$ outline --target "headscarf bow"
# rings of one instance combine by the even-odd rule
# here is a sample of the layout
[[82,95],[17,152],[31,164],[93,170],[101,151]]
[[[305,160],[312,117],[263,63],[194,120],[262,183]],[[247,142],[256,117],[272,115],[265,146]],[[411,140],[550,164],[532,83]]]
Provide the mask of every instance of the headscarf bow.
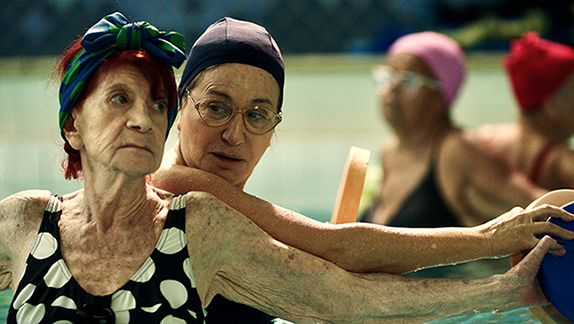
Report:
[[[62,137],[63,135],[63,127],[66,120],[81,94],[89,77],[93,74],[102,62],[114,52],[123,49],[144,49],[153,57],[169,67],[179,68],[186,58],[184,44],[184,37],[180,33],[159,31],[158,29],[147,22],[129,22],[124,15],[118,11],[105,17],[89,29],[84,35],[81,42],[83,49],[70,61],[61,84],[59,97],[60,101],[59,121]],[[168,112],[168,134],[177,114],[177,102],[175,107],[171,107]]]

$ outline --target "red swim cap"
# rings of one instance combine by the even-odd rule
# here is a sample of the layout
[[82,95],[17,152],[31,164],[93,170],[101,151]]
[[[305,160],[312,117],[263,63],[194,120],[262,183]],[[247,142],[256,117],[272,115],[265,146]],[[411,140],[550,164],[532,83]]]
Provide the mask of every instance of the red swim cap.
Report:
[[547,99],[558,90],[571,75],[574,71],[574,50],[572,47],[540,38],[537,32],[528,32],[521,38],[510,42],[510,54],[504,58],[503,62],[511,81],[514,93],[520,107],[523,112],[531,111],[537,108]]

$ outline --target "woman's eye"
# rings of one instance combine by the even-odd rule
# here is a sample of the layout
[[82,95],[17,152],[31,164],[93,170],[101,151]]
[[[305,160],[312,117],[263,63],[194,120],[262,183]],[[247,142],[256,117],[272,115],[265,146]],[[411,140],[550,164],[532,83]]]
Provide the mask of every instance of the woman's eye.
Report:
[[409,87],[414,88],[418,88],[421,82],[420,78],[418,76],[410,74],[405,74],[403,80],[404,84]]
[[260,121],[269,119],[269,117],[270,113],[264,109],[260,109],[254,108],[255,109],[250,109],[244,114],[250,119],[256,121]]
[[220,102],[215,101],[209,103],[208,106],[209,113],[213,115],[226,115],[229,113],[229,109],[224,104]]
[[114,95],[111,99],[112,102],[118,104],[124,104],[128,102],[128,100],[127,96],[123,95]]
[[158,102],[153,104],[153,108],[157,111],[161,113],[168,110],[168,106],[166,102]]

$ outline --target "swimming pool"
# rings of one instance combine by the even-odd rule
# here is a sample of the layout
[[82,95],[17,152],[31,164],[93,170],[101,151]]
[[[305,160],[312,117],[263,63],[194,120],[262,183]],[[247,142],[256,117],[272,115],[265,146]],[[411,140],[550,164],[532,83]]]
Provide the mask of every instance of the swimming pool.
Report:
[[[329,221],[349,147],[356,146],[372,151],[371,164],[376,164],[379,144],[390,133],[379,120],[376,99],[369,72],[374,64],[383,61],[380,57],[312,57],[286,57],[287,71],[285,93],[284,120],[279,126],[270,148],[246,185],[247,192],[322,221]],[[47,189],[58,195],[81,188],[80,182],[64,182],[59,165],[63,157],[57,122],[57,88],[48,82],[54,58],[27,61],[0,60],[0,122],[0,199],[24,189]],[[456,120],[462,125],[475,126],[485,123],[513,120],[516,109],[497,56],[478,58],[484,62],[473,68],[473,57],[469,79],[453,111]],[[461,314],[431,323],[539,323],[527,308],[500,314]],[[0,322],[4,322],[11,297],[11,291],[0,292]],[[174,126],[166,147],[171,147],[177,136]]]

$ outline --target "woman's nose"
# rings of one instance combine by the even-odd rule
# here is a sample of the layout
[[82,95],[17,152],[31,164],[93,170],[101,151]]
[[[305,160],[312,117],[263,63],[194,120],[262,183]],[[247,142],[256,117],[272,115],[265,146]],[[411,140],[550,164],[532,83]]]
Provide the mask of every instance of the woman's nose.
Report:
[[225,129],[223,131],[222,135],[222,139],[230,145],[233,146],[237,146],[243,143],[245,139],[245,134],[246,130],[243,119],[243,115],[237,112],[228,123],[224,125]]
[[152,128],[152,122],[147,104],[136,104],[130,109],[128,118],[127,122],[127,126],[130,128],[135,129],[143,133],[149,132]]

